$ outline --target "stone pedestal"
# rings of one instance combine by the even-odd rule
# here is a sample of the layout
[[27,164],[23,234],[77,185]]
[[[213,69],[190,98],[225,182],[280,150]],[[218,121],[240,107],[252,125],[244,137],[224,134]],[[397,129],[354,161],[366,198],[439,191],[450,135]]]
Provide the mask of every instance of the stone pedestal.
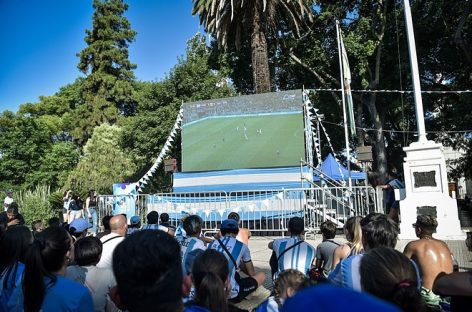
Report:
[[435,216],[438,222],[437,232],[433,237],[443,240],[454,240],[465,239],[466,235],[461,229],[458,214],[457,202],[448,195],[448,185],[445,159],[442,150],[442,145],[431,141],[425,141],[412,143],[409,147],[405,147],[406,156],[404,160],[405,194],[405,198],[400,201],[400,211],[401,215],[400,232],[399,239],[416,239],[415,231],[412,225],[416,220],[417,214],[427,214]]

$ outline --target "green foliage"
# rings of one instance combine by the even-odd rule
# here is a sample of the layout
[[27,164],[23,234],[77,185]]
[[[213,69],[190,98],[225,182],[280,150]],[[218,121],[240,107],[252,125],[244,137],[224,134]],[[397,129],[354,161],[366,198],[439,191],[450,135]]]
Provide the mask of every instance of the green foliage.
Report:
[[133,175],[136,169],[135,165],[131,159],[124,153],[119,144],[119,139],[122,129],[116,125],[103,124],[95,128],[92,136],[84,147],[84,154],[80,159],[76,167],[69,175],[65,187],[81,194],[84,194],[91,189],[95,189],[100,194],[112,194],[112,183],[124,182]]
[[82,90],[85,103],[79,108],[74,121],[75,127],[73,132],[77,141],[82,145],[90,136],[94,127],[104,123],[116,124],[119,115],[132,115],[135,111],[135,91],[133,83],[134,77],[133,69],[137,66],[129,61],[128,45],[134,41],[136,34],[124,14],[129,6],[122,0],[94,0],[93,4],[94,10],[92,30],[86,30],[85,40],[87,47],[78,54],[80,61],[78,65],[79,70],[87,75],[82,86]]
[[30,226],[34,220],[41,220],[45,223],[52,217],[56,217],[59,213],[51,204],[49,200],[50,192],[50,187],[43,185],[39,185],[34,188],[30,190],[22,190],[17,193],[16,198],[17,204],[18,202],[20,212],[23,216],[25,220],[26,225]]

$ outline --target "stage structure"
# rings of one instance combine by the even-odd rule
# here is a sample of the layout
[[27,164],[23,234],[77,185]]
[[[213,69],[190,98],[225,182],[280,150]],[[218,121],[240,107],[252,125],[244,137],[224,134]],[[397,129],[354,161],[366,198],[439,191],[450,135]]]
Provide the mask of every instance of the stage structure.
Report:
[[[205,229],[213,229],[233,211],[239,212],[249,228],[261,230],[284,231],[289,218],[293,216],[303,216],[308,230],[317,228],[322,221],[331,220],[342,227],[347,218],[354,215],[362,215],[378,209],[375,190],[364,186],[350,189],[345,185],[349,175],[344,167],[337,161],[335,152],[317,109],[311,103],[308,89],[287,91],[211,100],[183,104],[167,140],[152,167],[136,184],[136,190],[140,193],[162,162],[173,143],[176,133],[181,130],[182,146],[182,172],[173,173],[173,193],[135,196],[137,211],[143,218],[151,210],[168,213],[172,221],[177,223],[183,213],[198,214],[205,220]],[[319,143],[323,134],[332,154],[322,161]],[[365,173],[351,172],[352,179],[362,180],[366,178]],[[104,205],[111,200],[103,198]]]

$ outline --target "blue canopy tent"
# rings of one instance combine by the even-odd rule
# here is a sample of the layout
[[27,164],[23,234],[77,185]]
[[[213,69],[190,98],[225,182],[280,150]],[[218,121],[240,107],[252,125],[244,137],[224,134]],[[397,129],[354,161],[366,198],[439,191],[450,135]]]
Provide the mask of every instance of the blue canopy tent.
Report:
[[[338,163],[332,154],[329,154],[322,163],[320,167],[321,172],[328,177],[334,180],[348,180],[349,174],[348,170],[345,167]],[[365,172],[351,171],[351,180],[364,180],[368,177]],[[314,181],[320,181],[320,177],[315,174],[313,178]]]

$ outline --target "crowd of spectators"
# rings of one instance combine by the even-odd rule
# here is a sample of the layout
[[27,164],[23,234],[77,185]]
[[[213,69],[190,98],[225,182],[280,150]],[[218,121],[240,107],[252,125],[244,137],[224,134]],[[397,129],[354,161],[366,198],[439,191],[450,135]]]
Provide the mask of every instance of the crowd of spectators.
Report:
[[[102,232],[95,233],[87,219],[81,217],[72,219],[70,224],[63,224],[56,218],[50,219],[45,229],[41,221],[34,221],[31,228],[26,227],[15,203],[10,203],[0,220],[0,311],[188,311],[244,311],[239,305],[267,281],[265,273],[255,269],[248,244],[250,230],[240,228],[239,214],[235,213],[221,223],[218,234],[212,237],[205,237],[202,232],[202,219],[196,215],[184,215],[177,229],[172,228],[166,215],[162,216],[159,225],[159,213],[149,212],[143,225],[138,215],[127,220],[126,215],[105,216],[102,220]],[[418,240],[410,242],[402,253],[395,249],[398,238],[398,225],[385,214],[373,213],[363,217],[352,217],[345,223],[344,232],[347,242],[335,238],[337,225],[330,221],[321,224],[322,241],[316,248],[304,240],[304,220],[297,216],[288,221],[288,235],[270,242],[268,248],[273,251],[269,261],[272,272],[272,294],[256,308],[256,312],[277,311],[339,311],[343,310],[402,311],[464,311],[469,308],[472,295],[472,275],[467,272],[453,272],[452,254],[445,242],[432,238],[438,223],[432,216],[419,215],[414,225]]]

